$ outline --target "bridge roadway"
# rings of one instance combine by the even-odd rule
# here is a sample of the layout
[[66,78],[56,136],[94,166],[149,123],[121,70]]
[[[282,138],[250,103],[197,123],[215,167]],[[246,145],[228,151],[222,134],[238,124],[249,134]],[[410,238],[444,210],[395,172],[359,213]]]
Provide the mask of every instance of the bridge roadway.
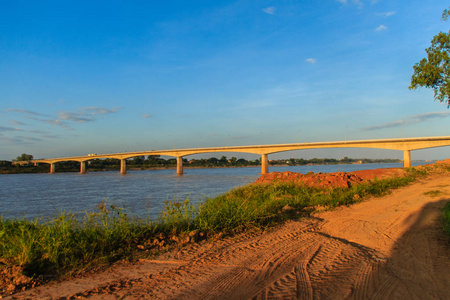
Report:
[[76,161],[80,162],[80,173],[86,173],[86,161],[97,159],[112,158],[121,160],[120,174],[126,174],[126,159],[139,156],[154,155],[163,155],[176,157],[177,163],[177,174],[183,175],[183,157],[196,154],[222,152],[237,152],[257,154],[261,155],[261,174],[268,174],[268,154],[288,151],[308,149],[337,148],[374,148],[396,150],[404,151],[404,167],[411,167],[411,155],[410,151],[414,150],[446,146],[450,146],[450,136],[444,136],[442,137],[401,138],[393,139],[363,140],[324,142],[284,144],[248,146],[216,147],[166,150],[157,150],[134,152],[116,153],[71,157],[47,159],[40,159],[29,161],[36,164],[41,163],[46,163],[50,164],[50,173],[55,173],[56,169],[55,163],[65,161]]

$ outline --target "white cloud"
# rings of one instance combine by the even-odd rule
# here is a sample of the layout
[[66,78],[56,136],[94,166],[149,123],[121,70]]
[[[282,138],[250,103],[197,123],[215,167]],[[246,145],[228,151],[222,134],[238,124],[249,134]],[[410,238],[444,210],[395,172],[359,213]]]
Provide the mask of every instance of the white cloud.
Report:
[[64,128],[69,128],[69,126],[65,123],[60,120],[56,119],[41,119],[35,118],[35,120],[39,121],[52,125],[56,126],[60,126]]
[[61,120],[74,121],[72,122],[82,123],[92,121],[94,121],[94,118],[89,116],[85,116],[85,114],[84,113],[72,112],[64,111],[60,111],[58,114],[58,119]]
[[[80,108],[76,111],[59,111],[57,116],[53,116],[39,113],[32,111],[20,109],[13,109],[11,108],[5,109],[5,111],[23,114],[25,118],[34,120],[48,124],[62,127],[67,129],[71,129],[66,122],[69,121],[71,122],[82,123],[94,121],[98,118],[97,115],[106,115],[115,113],[123,107],[104,108],[100,107],[83,107],[85,108]],[[11,122],[21,126],[18,121],[12,120]]]
[[386,18],[391,16],[395,14],[397,12],[393,11],[389,11],[389,12],[380,13],[376,13],[376,15]]
[[[355,5],[360,9],[364,6],[363,2],[360,0],[352,0],[351,2]],[[336,0],[339,2],[345,5],[347,5],[349,3],[348,0]]]
[[122,109],[122,107],[114,107],[110,109],[98,107],[86,107],[84,108],[79,109],[86,112],[87,112],[88,115],[95,115],[99,114],[103,115],[117,112],[120,109]]
[[363,128],[362,129],[362,130],[367,131],[383,129],[389,128],[400,127],[406,124],[415,124],[425,122],[429,121],[428,120],[445,118],[450,116],[450,112],[427,112],[429,113],[418,114],[406,117],[405,119],[391,122],[380,125]]
[[378,26],[375,30],[377,32],[382,31],[387,29],[387,27],[383,25]]
[[8,138],[10,137],[4,138],[1,139],[7,143],[18,144],[28,144],[31,142],[43,141],[41,139],[33,137],[28,137],[18,136],[14,136],[16,137]]
[[314,64],[317,62],[316,59],[312,58],[308,58],[305,60],[309,63]]
[[9,120],[12,125],[26,125],[24,123],[16,120],[11,120],[13,119]]
[[110,109],[106,108],[98,107],[83,107],[85,108],[80,108],[78,112],[59,111],[58,115],[58,119],[61,120],[73,121],[74,122],[81,123],[93,121],[95,120],[94,115],[105,115],[115,113],[120,109],[122,109],[122,107],[114,107]]
[[263,11],[264,12],[268,14],[273,15],[275,14],[276,8],[272,6],[270,7],[264,8]]
[[8,127],[4,126],[0,126],[0,132],[3,131],[24,131],[18,128]]
[[49,115],[43,114],[36,112],[22,109],[18,109],[8,108],[4,110],[10,112],[22,113],[21,114],[36,116],[40,116],[49,117]]
[[363,5],[362,1],[358,0],[353,0],[353,2],[357,7],[361,9],[363,6]]

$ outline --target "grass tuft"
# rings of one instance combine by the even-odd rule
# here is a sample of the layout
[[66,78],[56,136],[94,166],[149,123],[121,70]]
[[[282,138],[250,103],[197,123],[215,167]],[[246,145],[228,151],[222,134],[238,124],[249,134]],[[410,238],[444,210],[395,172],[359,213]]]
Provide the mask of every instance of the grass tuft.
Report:
[[423,194],[431,197],[438,197],[442,195],[444,193],[440,190],[431,190],[426,192]]

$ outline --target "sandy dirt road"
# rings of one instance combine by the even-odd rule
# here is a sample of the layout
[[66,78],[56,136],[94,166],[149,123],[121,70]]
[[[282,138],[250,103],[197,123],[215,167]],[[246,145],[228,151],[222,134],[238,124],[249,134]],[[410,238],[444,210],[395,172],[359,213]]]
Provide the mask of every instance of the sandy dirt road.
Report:
[[[440,219],[441,209],[450,198],[450,179],[448,175],[431,177],[395,191],[388,196],[372,199],[352,206],[315,214],[311,219],[290,222],[262,233],[245,233],[232,238],[195,244],[162,255],[153,260],[141,261],[133,266],[115,266],[102,273],[60,283],[53,283],[11,296],[5,299],[76,299],[80,298],[99,299],[450,299],[450,240],[442,233]],[[442,192],[436,198],[424,193],[438,190]]]

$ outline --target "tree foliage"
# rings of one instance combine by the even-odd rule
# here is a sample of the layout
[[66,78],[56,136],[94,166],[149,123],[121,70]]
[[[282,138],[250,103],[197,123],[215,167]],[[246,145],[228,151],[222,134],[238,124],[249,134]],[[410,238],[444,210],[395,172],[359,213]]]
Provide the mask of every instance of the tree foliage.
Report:
[[[413,68],[414,72],[411,79],[411,84],[409,89],[415,89],[419,87],[434,88],[434,95],[435,99],[447,104],[448,109],[450,106],[450,32],[441,32],[433,37],[430,47],[425,50],[427,53],[427,58],[423,58],[420,62],[415,64]],[[445,20],[450,16],[450,10],[446,9],[442,15],[442,19]]]
[[446,21],[450,15],[450,9],[446,9],[443,11],[442,18],[445,22]]
[[33,160],[33,155],[31,155],[23,153],[24,154],[22,154],[15,159],[14,161],[29,161]]

